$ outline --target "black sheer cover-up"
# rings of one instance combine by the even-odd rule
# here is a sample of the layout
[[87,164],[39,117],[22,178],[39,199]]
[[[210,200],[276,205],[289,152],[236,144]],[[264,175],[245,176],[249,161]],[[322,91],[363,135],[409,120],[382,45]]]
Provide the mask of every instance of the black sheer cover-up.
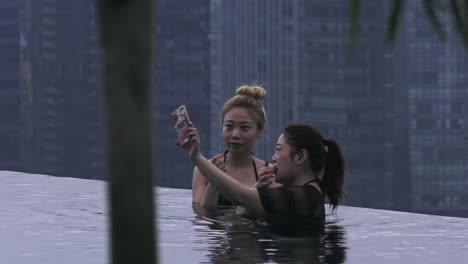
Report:
[[266,214],[266,218],[264,220],[268,223],[270,231],[275,234],[287,236],[310,236],[323,233],[325,221],[325,203],[323,195],[313,186],[307,183],[301,186],[287,185],[271,189],[263,187],[258,189],[261,202]]

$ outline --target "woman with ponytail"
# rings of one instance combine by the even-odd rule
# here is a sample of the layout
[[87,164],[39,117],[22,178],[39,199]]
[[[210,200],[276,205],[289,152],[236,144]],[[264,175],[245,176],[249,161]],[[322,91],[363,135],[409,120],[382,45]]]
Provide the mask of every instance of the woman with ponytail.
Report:
[[301,236],[314,235],[323,231],[325,220],[325,200],[327,199],[333,211],[344,197],[343,186],[345,171],[344,159],[337,143],[331,139],[324,139],[319,131],[308,125],[288,125],[279,137],[276,146],[276,151],[272,159],[274,165],[272,170],[263,170],[259,172],[260,179],[273,178],[282,185],[274,188],[256,187],[249,187],[240,183],[220,170],[203,156],[200,152],[200,141],[197,130],[193,125],[188,129],[193,143],[183,146],[191,159],[205,177],[218,191],[236,204],[246,209],[249,213],[265,220],[269,223],[273,233],[290,236]]
[[[339,145],[333,139],[325,139],[317,130],[310,126],[306,125],[289,125],[283,132],[281,140],[289,146],[289,153],[292,161],[298,155],[303,155],[308,157],[308,166],[311,171],[310,174],[314,177],[309,181],[310,185],[314,186],[321,192],[323,196],[327,198],[332,209],[336,208],[341,200],[345,197],[343,190],[344,177],[345,173],[345,163]],[[282,151],[277,146],[277,151]],[[275,162],[275,155],[272,160]],[[279,181],[284,183],[284,180]],[[296,175],[296,180],[298,179]]]

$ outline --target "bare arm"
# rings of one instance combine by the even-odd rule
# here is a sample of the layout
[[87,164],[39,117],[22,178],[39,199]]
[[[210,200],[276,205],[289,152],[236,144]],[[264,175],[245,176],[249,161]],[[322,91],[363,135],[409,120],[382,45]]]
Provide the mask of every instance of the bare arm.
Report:
[[219,169],[202,155],[200,152],[200,141],[197,130],[191,122],[190,126],[187,130],[187,136],[191,139],[190,143],[186,144],[182,146],[187,152],[191,160],[207,180],[221,193],[227,198],[257,215],[263,216],[265,212],[260,200],[259,194],[256,188],[245,186],[228,175]]
[[201,204],[205,195],[207,188],[208,182],[204,176],[201,173],[197,167],[194,168],[194,169],[192,181],[192,202],[195,203]]
[[[211,207],[215,207],[217,206],[218,198],[218,191],[211,184],[207,182],[206,178],[199,172],[205,182],[206,189],[201,198],[201,204],[202,206]],[[226,172],[226,168],[222,159],[224,156],[223,154],[219,154],[210,159],[209,161],[223,171]]]
[[245,208],[250,212],[254,213],[257,215],[264,215],[264,211],[257,189],[252,187],[247,187],[237,181],[219,169],[200,154],[193,157],[193,161],[203,175],[210,183],[215,188],[227,198]]
[[[265,187],[270,188],[275,188],[281,186],[281,184],[277,183],[275,180],[275,167],[266,163],[266,165],[258,170],[259,180],[252,186],[255,188],[261,188]],[[238,206],[236,210],[236,214],[247,216],[248,215],[252,215],[252,212],[251,212],[245,208],[240,206]]]

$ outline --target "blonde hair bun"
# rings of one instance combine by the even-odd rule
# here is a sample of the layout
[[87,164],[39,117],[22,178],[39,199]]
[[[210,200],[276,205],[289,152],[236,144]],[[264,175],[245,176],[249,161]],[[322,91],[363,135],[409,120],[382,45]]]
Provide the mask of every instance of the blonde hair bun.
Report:
[[264,99],[267,95],[267,93],[265,89],[259,86],[244,86],[246,85],[239,87],[236,91],[236,95],[242,95],[246,96],[251,97],[256,101]]

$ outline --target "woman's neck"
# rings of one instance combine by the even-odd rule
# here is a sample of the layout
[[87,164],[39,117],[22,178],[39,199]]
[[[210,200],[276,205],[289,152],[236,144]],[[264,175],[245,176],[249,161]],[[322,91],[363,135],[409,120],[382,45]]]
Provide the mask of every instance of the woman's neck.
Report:
[[291,183],[293,185],[303,185],[308,182],[319,177],[318,176],[310,170],[306,170],[297,174],[297,175]]
[[244,167],[249,165],[252,161],[252,155],[249,153],[233,153],[229,152],[225,155],[227,155],[226,163],[233,167]]

